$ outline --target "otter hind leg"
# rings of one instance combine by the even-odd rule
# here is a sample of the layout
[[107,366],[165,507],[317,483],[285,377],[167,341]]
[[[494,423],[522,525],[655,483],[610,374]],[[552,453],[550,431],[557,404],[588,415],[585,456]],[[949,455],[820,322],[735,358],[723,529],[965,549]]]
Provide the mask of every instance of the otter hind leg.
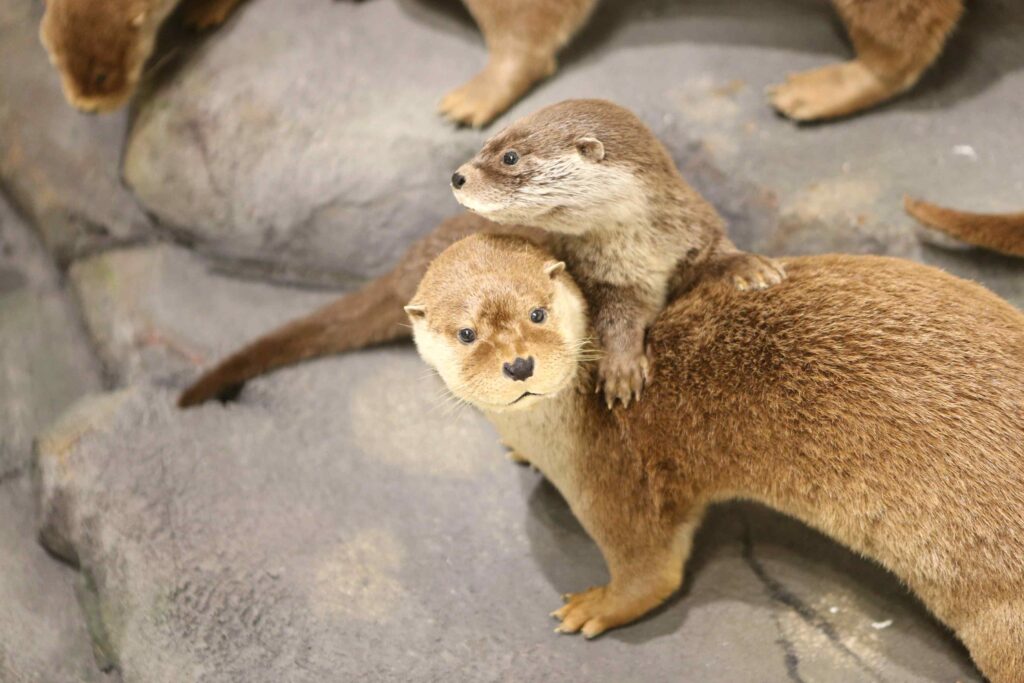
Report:
[[966,625],[956,629],[970,653],[975,663],[991,683],[1019,683],[1024,680],[1024,600],[1012,599],[992,606],[979,612],[970,619]]
[[468,0],[464,1],[482,31],[489,52],[488,65],[468,82],[448,93],[441,101],[438,111],[454,122],[477,127],[485,125],[511,106],[536,83],[556,72],[556,54],[587,19],[596,0]]
[[797,121],[826,120],[850,115],[877,105],[911,88],[941,52],[947,37],[956,25],[963,11],[963,0],[832,0],[846,26],[856,51],[856,58],[848,62],[831,65],[789,76],[784,83],[769,90],[772,104],[781,113]]
[[203,30],[215,27],[223,23],[242,0],[189,0],[184,11],[183,19],[186,25],[199,30]]

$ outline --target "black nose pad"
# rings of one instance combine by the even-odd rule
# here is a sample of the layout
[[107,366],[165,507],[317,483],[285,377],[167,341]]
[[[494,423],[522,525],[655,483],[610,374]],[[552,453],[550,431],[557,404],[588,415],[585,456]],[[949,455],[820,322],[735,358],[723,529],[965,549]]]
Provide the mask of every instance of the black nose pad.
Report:
[[466,177],[457,172],[452,175],[451,182],[452,186],[456,189],[459,189],[463,187],[466,181]]
[[507,362],[503,364],[503,371],[506,376],[515,381],[524,381],[532,376],[534,368],[534,360],[532,356],[525,359],[518,357],[511,363]]

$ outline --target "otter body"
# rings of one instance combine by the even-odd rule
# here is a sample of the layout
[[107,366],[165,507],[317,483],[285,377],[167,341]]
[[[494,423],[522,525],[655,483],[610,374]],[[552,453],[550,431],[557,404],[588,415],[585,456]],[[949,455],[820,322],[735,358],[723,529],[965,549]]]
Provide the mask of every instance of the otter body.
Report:
[[[40,38],[60,76],[65,97],[70,104],[83,111],[102,112],[114,110],[128,102],[141,80],[144,65],[152,53],[160,26],[182,0],[47,0],[45,13],[40,28]],[[241,0],[185,0],[185,22],[202,30],[222,23]]]
[[728,266],[725,274],[738,289],[758,289],[776,284],[785,277],[782,268],[772,260],[739,251],[725,235],[724,222],[715,209],[686,183],[666,148],[643,122],[629,110],[605,100],[566,100],[518,120],[486,142],[481,151],[452,176],[454,197],[465,207],[497,223],[530,225],[551,232],[553,253],[566,262],[593,309],[593,325],[603,354],[598,375],[610,408],[617,400],[628,406],[632,397],[639,398],[649,369],[643,345],[646,329],[674,292],[686,284],[695,268],[709,261]]
[[[548,275],[549,253],[513,239],[479,236],[460,241],[437,259],[424,278],[410,308],[418,350],[458,397],[482,409],[509,445],[536,465],[558,488],[603,553],[612,579],[608,585],[568,596],[567,604],[555,612],[563,630],[592,636],[631,621],[657,606],[679,587],[692,538],[709,503],[738,498],[756,500],[799,519],[888,567],[963,639],[981,670],[995,683],[1024,681],[1024,315],[986,290],[931,268],[896,259],[861,256],[822,256],[785,259],[789,280],[768,290],[743,296],[711,272],[660,314],[650,332],[652,375],[645,400],[628,411],[608,412],[587,389],[593,373],[572,352],[589,329],[583,301],[568,274]],[[503,349],[515,347],[535,357],[535,379],[516,383],[503,376],[498,365]],[[536,305],[547,305],[546,337],[525,316]],[[476,330],[476,341],[467,347],[454,336],[464,326]]]

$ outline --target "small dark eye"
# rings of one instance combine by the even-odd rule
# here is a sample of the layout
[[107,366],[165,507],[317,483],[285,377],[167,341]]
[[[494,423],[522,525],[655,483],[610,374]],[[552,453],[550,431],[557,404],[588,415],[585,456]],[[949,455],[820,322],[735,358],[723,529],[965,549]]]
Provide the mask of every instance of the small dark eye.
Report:
[[108,76],[105,72],[99,72],[94,77],[94,81],[96,86],[103,86],[106,81]]
[[476,334],[474,330],[470,328],[463,328],[458,331],[458,337],[461,342],[465,344],[470,344],[474,342],[476,338]]
[[517,152],[513,150],[510,150],[505,153],[502,159],[503,163],[509,166],[515,165],[519,161],[519,156]]
[[547,311],[543,308],[536,308],[531,311],[530,316],[531,321],[536,324],[541,324],[546,320],[547,316]]

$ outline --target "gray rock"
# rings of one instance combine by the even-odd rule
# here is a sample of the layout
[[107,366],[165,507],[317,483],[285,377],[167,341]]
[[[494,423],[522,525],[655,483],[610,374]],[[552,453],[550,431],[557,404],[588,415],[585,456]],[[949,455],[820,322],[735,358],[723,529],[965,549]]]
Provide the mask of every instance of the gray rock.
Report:
[[41,233],[45,242],[63,266],[75,256],[112,244],[137,240],[150,232],[149,220],[119,180],[119,159],[127,122],[127,112],[96,117],[78,113],[64,102],[57,73],[51,66],[37,36],[43,3],[33,0],[0,0],[0,180]]
[[100,389],[100,375],[75,311],[65,295],[47,254],[29,229],[13,212],[8,204],[0,196],[0,479],[23,469],[30,461],[32,440],[36,433],[54,419],[78,397]]
[[97,666],[87,630],[75,600],[75,585],[79,576],[74,570],[50,558],[36,540],[35,506],[28,476],[21,476],[0,482],[0,604],[4,605],[0,613],[0,682],[9,683],[117,683],[117,674],[104,675]]
[[293,369],[253,384],[240,403],[179,412],[168,390],[141,385],[81,402],[42,440],[39,451],[45,536],[52,546],[78,559],[93,589],[101,626],[93,631],[126,682],[390,680],[646,680],[759,681],[820,680],[979,681],[963,651],[889,575],[796,523],[754,506],[727,506],[714,513],[699,537],[684,594],[649,618],[592,642],[554,634],[548,612],[560,603],[558,595],[606,580],[601,557],[556,492],[537,473],[506,461],[490,427],[473,411],[446,408],[438,384],[407,347],[349,355]]
[[[467,18],[438,3],[407,0],[374,0],[362,3],[252,0],[224,27],[211,35],[142,100],[126,153],[126,176],[147,208],[200,248],[232,264],[306,282],[347,281],[381,273],[401,247],[456,209],[446,179],[487,134],[453,130],[433,114],[434,106],[445,91],[469,78],[486,59],[479,35]],[[1024,103],[1023,6],[1004,0],[974,7],[938,66],[911,95],[865,116],[825,126],[799,128],[773,115],[761,91],[791,72],[847,58],[848,52],[827,3],[638,0],[629,3],[607,1],[566,53],[559,76],[541,85],[488,131],[543,105],[569,97],[607,97],[637,110],[667,144],[691,180],[728,215],[739,243],[778,254],[836,250],[907,255],[946,265],[961,274],[982,277],[1004,295],[1022,296],[1008,263],[992,261],[977,269],[970,260],[922,247],[900,204],[905,191],[978,209],[1017,208],[1024,183],[1019,127],[1011,125]]]

